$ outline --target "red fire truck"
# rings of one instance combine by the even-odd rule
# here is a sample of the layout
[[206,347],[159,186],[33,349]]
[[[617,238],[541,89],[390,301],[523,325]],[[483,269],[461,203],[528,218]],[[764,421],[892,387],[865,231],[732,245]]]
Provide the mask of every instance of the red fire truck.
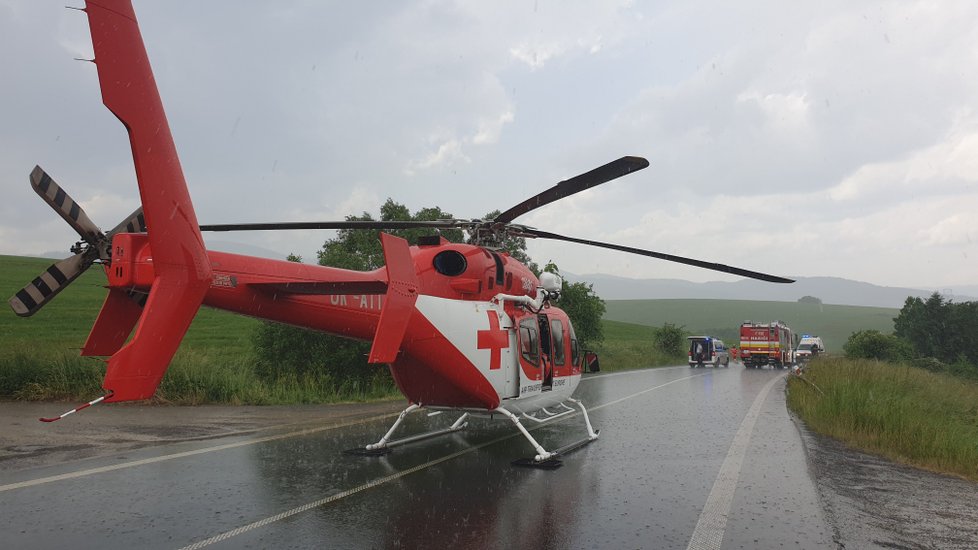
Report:
[[741,360],[747,368],[760,368],[767,364],[777,368],[789,368],[793,363],[793,346],[794,342],[792,330],[781,321],[773,321],[769,323],[755,323],[749,320],[742,323],[740,330],[740,352]]

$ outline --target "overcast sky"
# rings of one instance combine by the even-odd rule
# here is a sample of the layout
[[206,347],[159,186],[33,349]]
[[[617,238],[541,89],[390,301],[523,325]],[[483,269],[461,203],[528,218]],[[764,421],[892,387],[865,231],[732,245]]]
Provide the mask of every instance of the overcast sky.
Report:
[[[343,219],[347,214],[377,213],[388,197],[414,210],[437,205],[456,217],[473,218],[514,205],[560,181],[627,154],[648,157],[651,167],[525,215],[516,221],[555,233],[628,245],[789,276],[836,276],[884,285],[947,289],[978,282],[978,4],[972,0],[931,2],[866,1],[618,2],[249,2],[135,2],[135,7],[200,223]],[[93,57],[86,15],[53,1],[0,0],[0,254],[33,255],[66,250],[78,237],[29,189],[28,176],[35,163],[42,166],[107,230],[139,204],[127,136],[121,124],[102,105],[94,65],[72,59]],[[564,271],[700,281],[738,279],[714,272],[570,244],[534,241],[528,251],[539,264],[553,259]],[[213,248],[232,240],[312,260],[330,232],[279,232],[207,236]]]

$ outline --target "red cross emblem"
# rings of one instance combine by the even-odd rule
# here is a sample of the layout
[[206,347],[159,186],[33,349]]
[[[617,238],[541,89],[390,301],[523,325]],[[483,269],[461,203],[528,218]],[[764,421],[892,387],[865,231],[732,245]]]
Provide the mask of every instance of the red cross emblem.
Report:
[[497,313],[492,310],[487,311],[490,329],[477,331],[477,349],[491,349],[490,366],[490,370],[495,370],[501,368],[501,354],[500,350],[509,346],[509,338],[508,333],[505,329],[500,329]]

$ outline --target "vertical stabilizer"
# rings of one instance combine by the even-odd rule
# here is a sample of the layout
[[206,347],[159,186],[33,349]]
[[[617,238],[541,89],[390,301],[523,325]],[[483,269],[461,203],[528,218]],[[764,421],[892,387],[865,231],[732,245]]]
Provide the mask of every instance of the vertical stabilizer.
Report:
[[376,332],[368,358],[369,363],[389,363],[394,361],[397,356],[409,322],[414,311],[420,285],[407,241],[382,232],[381,237],[388,277],[388,286]]
[[[104,104],[125,126],[128,131],[155,274],[155,278],[132,340],[109,359],[104,388],[113,393],[106,401],[121,401],[147,398],[152,396],[203,299],[211,281],[211,272],[196,217],[150,65],[130,0],[88,0],[86,7],[95,53],[95,58]],[[116,300],[107,300],[101,315],[112,316],[115,312],[104,309],[120,302]],[[116,342],[110,342],[107,349],[115,347]],[[98,346],[96,342],[90,342],[95,350]]]

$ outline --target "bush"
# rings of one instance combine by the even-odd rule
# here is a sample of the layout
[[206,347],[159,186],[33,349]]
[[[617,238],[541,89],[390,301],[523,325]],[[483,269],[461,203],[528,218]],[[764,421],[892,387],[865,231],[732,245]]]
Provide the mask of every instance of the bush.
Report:
[[852,333],[843,347],[846,357],[853,359],[874,359],[884,361],[903,361],[910,360],[912,356],[912,350],[909,343],[893,335],[887,335],[875,330],[863,330]]
[[308,376],[327,376],[340,384],[366,384],[372,381],[378,370],[383,370],[389,378],[388,370],[366,363],[371,343],[351,340],[315,331],[272,322],[264,322],[258,328],[253,339],[256,356],[256,374],[267,382],[273,382],[283,377],[295,377],[302,379]]
[[932,372],[943,372],[947,370],[947,365],[938,359],[931,357],[920,357],[912,360],[910,364],[914,367],[923,369]]
[[684,354],[686,350],[686,341],[687,333],[684,326],[678,326],[667,322],[661,327],[653,329],[653,348],[669,356],[680,356]]

